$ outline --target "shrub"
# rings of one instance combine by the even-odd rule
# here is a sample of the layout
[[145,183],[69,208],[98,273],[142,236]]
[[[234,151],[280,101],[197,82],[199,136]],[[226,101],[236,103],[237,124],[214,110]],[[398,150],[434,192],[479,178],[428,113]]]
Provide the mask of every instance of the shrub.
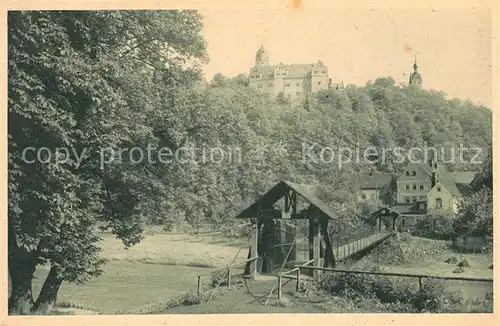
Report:
[[471,267],[470,263],[465,259],[464,259],[458,263],[458,266],[461,267]]
[[[375,298],[379,300],[383,303],[406,303],[410,302],[412,295],[412,291],[415,287],[415,283],[410,280],[392,277],[376,275],[359,274],[349,273],[344,273],[337,276],[330,275],[325,277],[322,281],[322,288],[335,295],[343,295],[353,299],[358,299]],[[372,271],[380,271],[380,268],[373,268]]]
[[278,300],[277,305],[277,306],[282,307],[288,307],[292,306],[293,303],[291,299],[287,296],[282,296],[281,299]]
[[[438,312],[445,313],[452,313],[456,312],[465,313],[493,313],[493,302],[492,298],[488,298],[488,294],[483,300],[478,298],[466,300],[460,304],[451,304],[447,306],[443,307],[444,308]],[[492,295],[492,293],[489,294]]]
[[466,271],[462,268],[462,267],[458,267],[452,272],[455,273],[462,273]]
[[413,230],[413,234],[417,236],[440,240],[450,240],[453,235],[453,224],[454,220],[449,216],[435,215],[429,215],[423,220],[416,224]]
[[[363,311],[384,312],[439,312],[462,311],[464,303],[463,297],[461,292],[457,290],[450,290],[443,281],[433,280],[425,280],[421,291],[418,290],[416,280],[407,278],[360,274],[343,273],[338,275],[325,275],[321,282],[321,287],[335,296],[340,296],[352,302],[348,304],[342,301],[342,305],[347,305],[350,311],[355,312],[357,309]],[[358,308],[354,309],[349,308],[349,304],[356,304]],[[475,303],[474,309],[481,307],[481,303]],[[483,304],[484,309],[488,309],[488,305]]]
[[72,308],[84,310],[88,310],[92,311],[99,312],[99,309],[95,307],[78,303],[70,300],[67,301],[59,302],[55,305],[55,307],[64,308]]
[[374,281],[375,276],[369,275],[358,274],[350,273],[342,273],[338,275],[328,273],[322,278],[321,283],[321,287],[327,291],[332,294],[339,295],[346,295],[351,298],[359,298],[375,292],[373,287]]
[[227,285],[227,276],[228,271],[226,270],[223,270],[219,271],[212,273],[210,279],[210,283],[212,287],[216,287],[219,285]]
[[376,289],[376,296],[384,303],[410,303],[416,286],[415,280],[397,277],[390,277],[382,276],[375,282],[374,286]]
[[426,280],[422,287],[422,290],[420,291],[413,297],[412,304],[419,312],[441,312],[449,309],[449,305],[458,305],[463,303],[463,298],[460,291],[453,291],[448,289],[443,281],[439,280]]
[[198,295],[191,291],[189,291],[179,298],[179,302],[181,306],[182,305],[186,306],[200,304],[200,299],[198,296]]
[[458,258],[455,256],[453,256],[444,261],[447,263],[453,264],[457,264],[458,262]]

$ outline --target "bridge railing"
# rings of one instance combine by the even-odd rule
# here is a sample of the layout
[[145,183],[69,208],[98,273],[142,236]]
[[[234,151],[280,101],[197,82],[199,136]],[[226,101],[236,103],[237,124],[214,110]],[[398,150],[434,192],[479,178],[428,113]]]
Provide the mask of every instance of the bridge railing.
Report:
[[377,228],[369,226],[363,226],[359,231],[355,233],[339,230],[336,232],[331,232],[330,235],[331,241],[333,246],[341,246],[361,239],[377,233],[384,232],[391,232],[386,229],[382,230],[378,230]]

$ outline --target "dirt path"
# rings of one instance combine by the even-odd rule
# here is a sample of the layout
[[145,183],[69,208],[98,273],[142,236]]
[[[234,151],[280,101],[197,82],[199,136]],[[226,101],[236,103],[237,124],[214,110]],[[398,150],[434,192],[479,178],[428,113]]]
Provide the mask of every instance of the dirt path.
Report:
[[320,313],[324,312],[313,303],[293,297],[295,290],[295,283],[293,281],[284,286],[283,291],[284,296],[291,297],[293,302],[291,306],[285,307],[277,307],[278,298],[276,292],[271,296],[266,307],[265,303],[271,289],[276,282],[276,278],[268,280],[260,281],[247,281],[247,284],[243,283],[237,283],[232,290],[220,296],[214,297],[210,302],[192,306],[184,306],[176,307],[160,313],[165,314],[199,314],[222,313],[226,314],[237,313]]

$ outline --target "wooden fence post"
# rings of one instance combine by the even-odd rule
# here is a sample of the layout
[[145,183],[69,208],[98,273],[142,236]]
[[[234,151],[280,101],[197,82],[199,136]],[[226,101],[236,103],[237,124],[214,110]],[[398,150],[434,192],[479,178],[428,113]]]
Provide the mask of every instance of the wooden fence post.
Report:
[[422,278],[421,277],[417,278],[419,279],[419,290],[421,294],[422,291]]
[[231,286],[231,284],[232,270],[232,266],[230,265],[228,268],[228,273],[227,286],[229,290]]
[[299,291],[300,289],[300,285],[301,279],[300,279],[301,277],[300,272],[300,268],[298,268],[297,271],[297,278],[296,287],[296,291]]
[[281,300],[282,294],[282,279],[281,275],[278,275],[278,300]]
[[201,293],[202,291],[201,276],[196,277],[198,278],[197,290],[197,294],[200,301],[201,303],[202,297],[202,293]]

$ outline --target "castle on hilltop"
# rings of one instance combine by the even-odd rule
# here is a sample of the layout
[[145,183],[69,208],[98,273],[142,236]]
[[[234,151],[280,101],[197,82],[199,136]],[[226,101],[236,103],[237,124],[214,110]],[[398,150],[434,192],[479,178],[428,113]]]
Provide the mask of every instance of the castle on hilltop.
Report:
[[[344,88],[343,82],[337,83],[332,83],[332,79],[328,76],[328,69],[319,59],[317,62],[308,64],[284,64],[281,62],[276,65],[271,65],[269,61],[269,55],[262,45],[256,54],[254,67],[250,68],[249,79],[249,86],[274,96],[282,93],[289,98],[299,98],[311,93],[316,93],[321,90],[330,89],[334,89],[339,90]],[[422,77],[418,70],[416,55],[413,67],[414,71],[410,74],[409,81],[409,86],[422,89]]]
[[290,98],[298,98],[310,93],[315,93],[321,90],[333,88],[340,89],[344,87],[343,83],[333,83],[329,77],[327,68],[319,59],[316,63],[304,64],[286,64],[280,63],[276,65],[270,65],[267,51],[261,46],[256,55],[255,66],[250,70],[249,79],[249,86],[275,96],[281,93]]

